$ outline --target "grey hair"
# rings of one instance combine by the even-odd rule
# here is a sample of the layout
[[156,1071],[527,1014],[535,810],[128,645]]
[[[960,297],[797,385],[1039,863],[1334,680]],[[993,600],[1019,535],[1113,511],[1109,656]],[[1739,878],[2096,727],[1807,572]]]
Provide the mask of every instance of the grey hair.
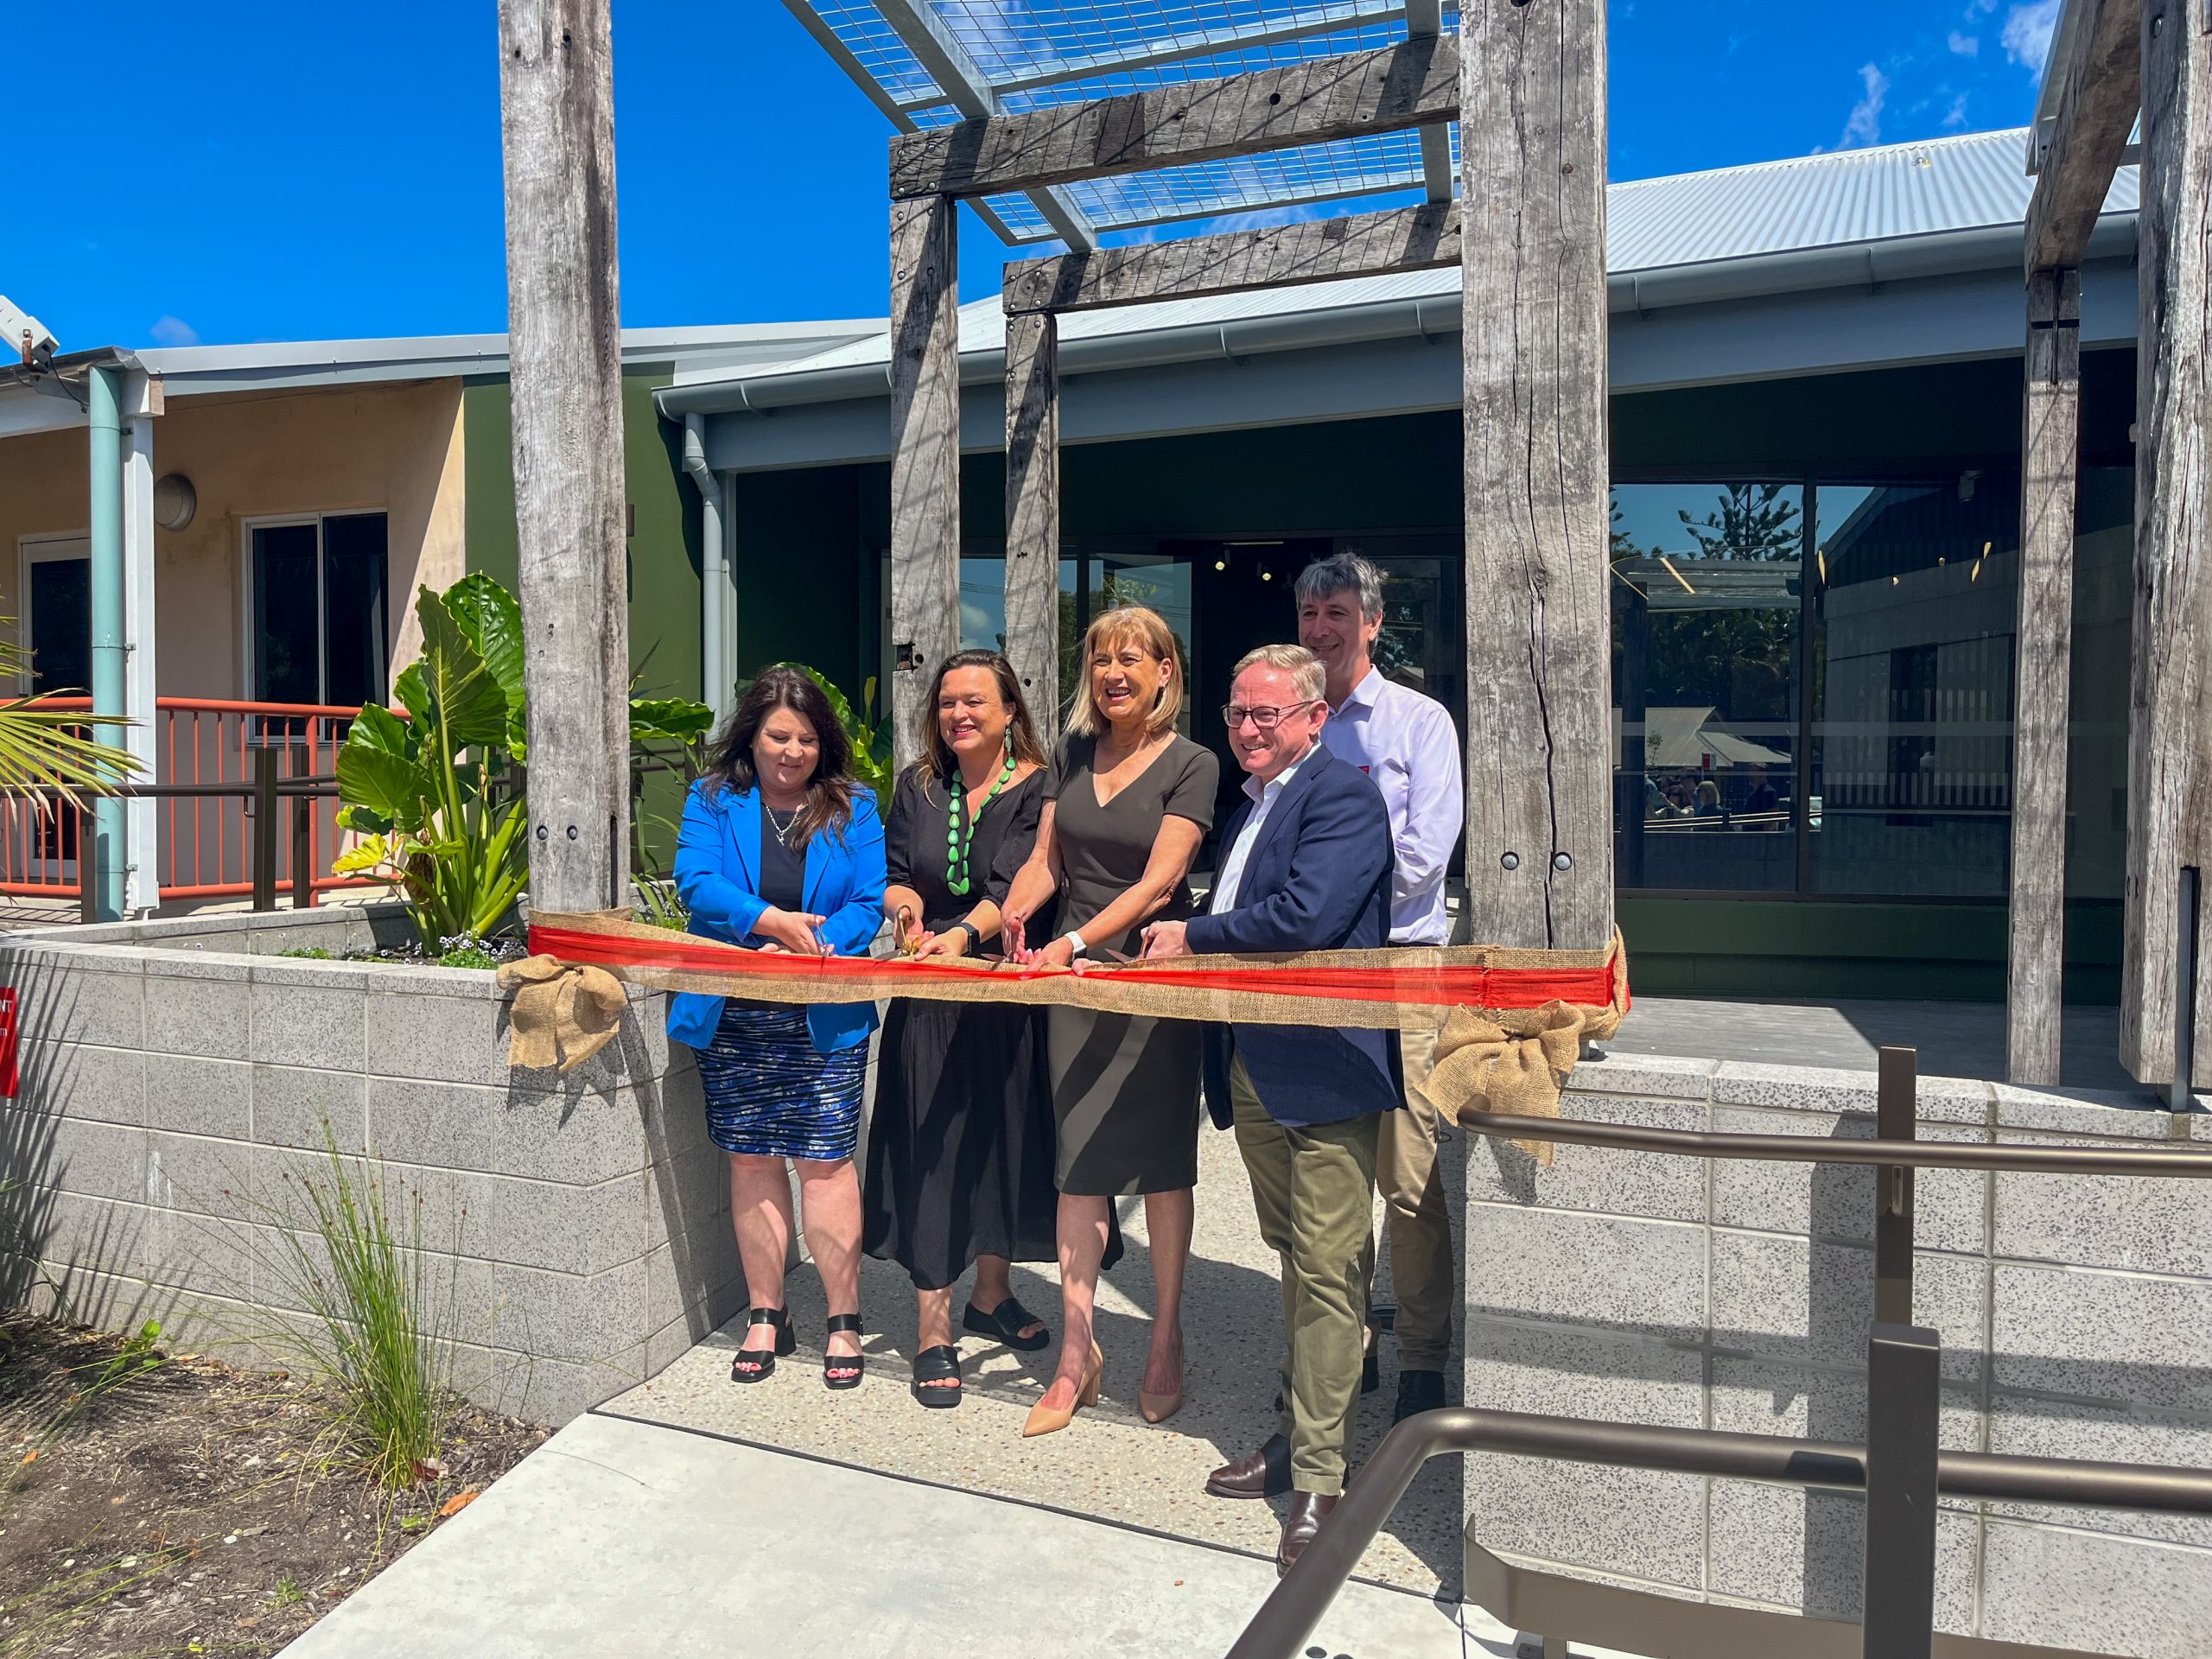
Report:
[[1232,682],[1249,667],[1263,666],[1290,673],[1300,698],[1309,702],[1324,698],[1325,689],[1325,671],[1319,658],[1303,646],[1293,645],[1267,645],[1246,652],[1236,663],[1232,672]]
[[1308,565],[1295,579],[1294,598],[1300,605],[1349,590],[1357,592],[1363,618],[1377,619],[1382,613],[1384,577],[1376,565],[1356,553],[1338,553]]

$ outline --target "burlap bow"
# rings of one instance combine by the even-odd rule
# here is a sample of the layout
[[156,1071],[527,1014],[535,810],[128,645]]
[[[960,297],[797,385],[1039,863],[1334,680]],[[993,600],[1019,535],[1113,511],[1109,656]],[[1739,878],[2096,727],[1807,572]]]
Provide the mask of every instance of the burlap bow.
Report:
[[550,955],[537,955],[501,965],[496,972],[499,988],[515,992],[511,1011],[509,1065],[514,1067],[570,1071],[595,1054],[615,1037],[628,996],[621,981],[597,966],[568,966]]
[[[1583,1010],[1554,1001],[1529,1014],[1529,1034],[1513,1036],[1484,1016],[1463,1007],[1450,1014],[1437,1039],[1435,1065],[1420,1090],[1440,1115],[1456,1123],[1465,1109],[1554,1118],[1559,1115],[1561,1087],[1579,1058],[1583,1033],[1590,1022]],[[1516,1141],[1513,1143],[1548,1166],[1554,1160],[1552,1143]]]

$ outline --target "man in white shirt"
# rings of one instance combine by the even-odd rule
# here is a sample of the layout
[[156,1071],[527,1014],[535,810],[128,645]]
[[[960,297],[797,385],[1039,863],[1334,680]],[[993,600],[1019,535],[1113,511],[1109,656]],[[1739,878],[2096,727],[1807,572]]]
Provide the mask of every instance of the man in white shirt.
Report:
[[[1300,642],[1323,663],[1330,715],[1319,740],[1337,757],[1357,766],[1380,788],[1389,811],[1395,851],[1389,938],[1393,945],[1443,945],[1450,938],[1445,889],[1447,864],[1462,833],[1465,805],[1459,738],[1446,709],[1435,700],[1385,678],[1373,663],[1382,617],[1382,576],[1374,563],[1348,552],[1308,565],[1295,582]],[[1420,1090],[1433,1065],[1434,1031],[1400,1033],[1408,1110],[1389,1114],[1381,1136],[1376,1180],[1384,1196],[1397,1305],[1395,1325],[1401,1367],[1395,1420],[1446,1404],[1444,1382],[1455,1294],[1452,1229],[1437,1159],[1439,1116]]]

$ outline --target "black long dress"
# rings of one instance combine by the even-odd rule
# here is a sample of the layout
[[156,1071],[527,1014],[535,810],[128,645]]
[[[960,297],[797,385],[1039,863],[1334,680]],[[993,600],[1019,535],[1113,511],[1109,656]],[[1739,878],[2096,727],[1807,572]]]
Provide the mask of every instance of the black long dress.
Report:
[[[899,999],[892,1001],[883,1029],[863,1187],[863,1248],[870,1255],[904,1265],[918,1290],[942,1289],[956,1282],[981,1254],[1032,1262],[1055,1261],[1054,1133],[1040,1008]],[[1046,780],[1041,770],[1007,789],[976,815],[969,855],[970,891],[959,896],[949,891],[948,800],[944,785],[909,770],[896,785],[887,838],[887,881],[918,892],[928,930],[943,932],[987,899],[1003,904],[1014,875],[1034,848]]]

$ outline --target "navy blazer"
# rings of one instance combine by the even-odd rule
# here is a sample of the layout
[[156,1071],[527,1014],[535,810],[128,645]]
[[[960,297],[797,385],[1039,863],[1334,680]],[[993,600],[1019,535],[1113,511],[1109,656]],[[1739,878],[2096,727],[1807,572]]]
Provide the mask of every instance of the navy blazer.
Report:
[[[1318,741],[1277,798],[1245,861],[1234,910],[1191,918],[1185,939],[1193,953],[1294,951],[1383,947],[1389,944],[1390,884],[1395,858],[1388,812],[1379,789],[1360,769],[1338,759]],[[1232,1050],[1242,1057],[1261,1102],[1277,1122],[1295,1128],[1333,1122],[1397,1108],[1402,1101],[1402,1066],[1395,1033],[1385,1031],[1239,1024],[1205,1027],[1202,1077],[1209,1111],[1218,1128],[1232,1122],[1229,1077]],[[1220,842],[1224,858],[1255,806],[1247,799]]]
[[[750,931],[768,906],[758,893],[763,816],[756,791],[709,792],[703,783],[694,783],[687,798],[675,864],[675,880],[690,912],[690,933],[756,948],[766,941]],[[851,820],[812,836],[805,849],[804,904],[825,918],[817,931],[831,955],[865,956],[881,925],[886,873],[884,832],[873,791],[862,785],[854,791]],[[805,1009],[810,1035],[817,1052],[829,1053],[866,1041],[878,1020],[872,1001],[813,1005]],[[710,1046],[724,1007],[723,996],[682,992],[670,997],[668,1034],[696,1049]]]

